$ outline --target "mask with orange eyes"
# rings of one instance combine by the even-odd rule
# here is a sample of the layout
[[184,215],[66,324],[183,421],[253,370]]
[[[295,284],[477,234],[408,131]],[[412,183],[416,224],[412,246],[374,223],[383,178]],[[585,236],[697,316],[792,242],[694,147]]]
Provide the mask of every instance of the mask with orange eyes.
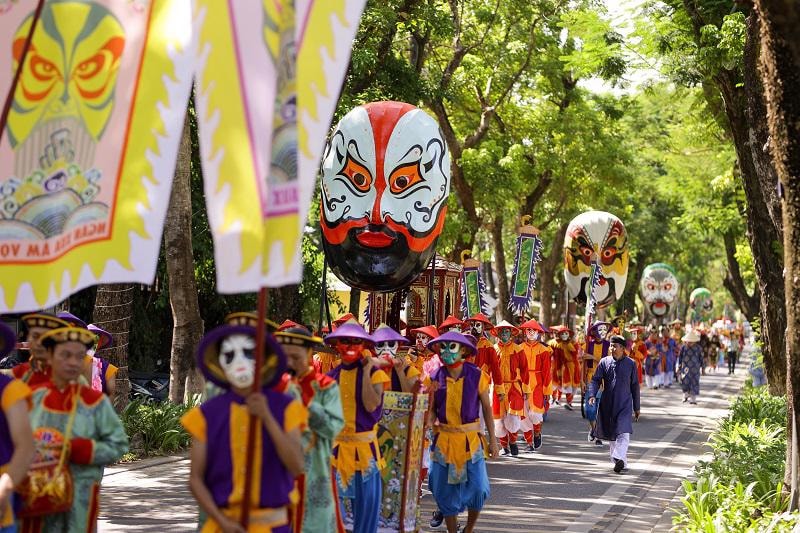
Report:
[[429,263],[444,223],[450,186],[450,156],[437,122],[423,110],[409,104],[394,102],[375,102],[352,109],[337,125],[326,148],[322,163],[321,225],[325,252],[333,272],[350,286],[371,291],[390,291],[405,287],[415,279]]
[[588,211],[577,216],[569,224],[564,242],[565,280],[570,298],[583,302],[586,298],[587,287],[592,267],[592,263],[595,257],[600,268],[598,284],[594,291],[597,307],[605,308],[621,297],[627,280],[629,259],[629,250],[626,228],[620,219],[614,215],[603,211]]

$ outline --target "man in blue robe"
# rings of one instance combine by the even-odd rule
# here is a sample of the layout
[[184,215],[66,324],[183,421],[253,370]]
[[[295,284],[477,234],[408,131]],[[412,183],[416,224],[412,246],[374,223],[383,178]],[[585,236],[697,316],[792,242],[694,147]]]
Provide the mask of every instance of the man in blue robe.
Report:
[[632,432],[632,421],[638,420],[640,411],[640,394],[636,363],[625,355],[626,341],[624,337],[616,335],[610,339],[609,355],[601,359],[589,384],[587,394],[590,406],[594,404],[597,392],[603,387],[603,392],[597,415],[596,437],[609,442],[611,459],[614,464],[614,472],[620,474],[627,466],[627,452]]

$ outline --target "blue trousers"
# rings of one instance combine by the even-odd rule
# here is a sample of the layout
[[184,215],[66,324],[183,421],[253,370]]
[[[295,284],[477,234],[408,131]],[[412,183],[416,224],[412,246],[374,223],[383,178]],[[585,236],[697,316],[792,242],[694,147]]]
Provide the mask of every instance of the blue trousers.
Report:
[[480,511],[490,495],[490,487],[484,459],[482,458],[476,462],[468,461],[466,465],[467,473],[467,478],[464,482],[457,484],[448,484],[448,466],[433,461],[429,473],[428,485],[436,501],[438,507],[444,516],[452,516],[457,515],[466,509]]
[[344,499],[350,499],[353,511],[353,533],[376,533],[378,526],[382,493],[382,478],[378,469],[374,469],[366,475],[357,472],[345,491],[339,491],[340,505],[344,517]]

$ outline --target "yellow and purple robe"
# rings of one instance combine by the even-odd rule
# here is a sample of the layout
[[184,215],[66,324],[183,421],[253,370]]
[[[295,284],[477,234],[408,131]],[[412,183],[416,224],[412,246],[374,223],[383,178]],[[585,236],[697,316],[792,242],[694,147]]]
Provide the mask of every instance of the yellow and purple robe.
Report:
[[[235,520],[239,520],[244,496],[247,442],[250,416],[245,398],[231,391],[227,391],[188,411],[181,419],[181,423],[190,435],[207,446],[206,465],[204,481],[217,507],[227,516]],[[250,530],[264,532],[288,531],[290,505],[296,504],[298,499],[293,475],[288,471],[279,458],[275,446],[266,429],[262,426],[261,431],[256,433],[251,495]],[[286,433],[306,426],[308,418],[308,412],[301,402],[284,393],[265,388],[261,392],[266,396],[268,406],[275,419]],[[216,521],[209,517],[202,528],[203,533],[221,531]]]

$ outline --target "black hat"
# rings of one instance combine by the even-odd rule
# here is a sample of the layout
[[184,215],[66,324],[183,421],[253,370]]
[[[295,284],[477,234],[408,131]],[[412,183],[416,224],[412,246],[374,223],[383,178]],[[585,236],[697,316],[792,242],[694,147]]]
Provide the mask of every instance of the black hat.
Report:
[[627,343],[626,339],[622,336],[618,335],[613,335],[609,340],[611,344],[617,344],[622,346],[625,347]]

